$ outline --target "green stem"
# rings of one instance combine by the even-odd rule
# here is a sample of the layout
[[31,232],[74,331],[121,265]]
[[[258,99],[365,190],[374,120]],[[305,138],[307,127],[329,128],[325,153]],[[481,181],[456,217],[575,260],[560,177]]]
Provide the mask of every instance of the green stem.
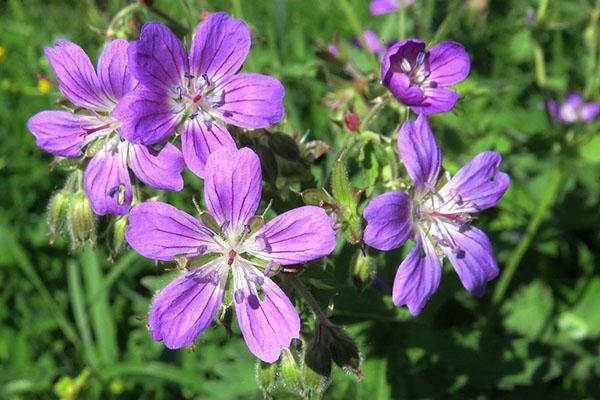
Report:
[[353,30],[355,35],[359,40],[363,49],[364,49],[369,56],[369,60],[372,69],[375,74],[379,74],[379,64],[374,54],[370,52],[366,40],[364,36],[364,32],[359,20],[355,13],[353,8],[349,5],[348,0],[337,0]]
[[120,21],[130,14],[135,12],[141,8],[143,4],[136,2],[125,7],[115,14],[110,23],[106,31],[106,36],[110,38],[115,36],[116,27]]
[[432,40],[430,45],[438,42],[442,38],[443,38],[447,31],[450,27],[450,25],[458,15],[462,9],[464,5],[459,2],[454,1],[450,6],[450,12],[448,12],[446,16],[442,22],[439,26]]
[[559,164],[557,164],[554,170],[549,183],[537,209],[533,217],[530,221],[524,236],[513,253],[505,269],[504,269],[496,286],[492,298],[492,304],[494,308],[498,306],[504,297],[511,281],[523,257],[533,241],[542,222],[547,212],[552,205],[555,199],[559,189],[563,174]]
[[546,74],[544,57],[544,53],[542,47],[536,42],[534,42],[534,62],[535,76],[537,85],[541,88],[545,88],[547,79],[546,78]]
[[402,40],[406,37],[406,9],[405,0],[400,0],[399,3],[399,39]]
[[383,98],[371,108],[366,116],[361,123],[360,128],[360,132],[367,130],[371,122],[381,111],[390,101],[392,95],[388,94],[383,96]]
[[325,314],[314,297],[310,292],[306,286],[297,277],[288,275],[283,276],[285,282],[290,284],[297,293],[304,299],[306,303],[314,314],[317,319],[328,320]]
[[548,8],[549,0],[541,0],[539,4],[538,8],[536,12],[536,16],[535,27],[539,27],[543,21],[546,14],[547,8]]
[[149,2],[145,6],[153,13],[167,21],[180,37],[184,36],[188,33],[188,29],[182,25],[175,19],[161,10],[155,7],[153,3]]

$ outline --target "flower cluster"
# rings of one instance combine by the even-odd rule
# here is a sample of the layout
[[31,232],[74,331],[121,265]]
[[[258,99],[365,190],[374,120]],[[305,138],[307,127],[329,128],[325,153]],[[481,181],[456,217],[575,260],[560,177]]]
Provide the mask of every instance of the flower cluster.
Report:
[[[161,23],[151,22],[143,25],[139,39],[131,43],[121,39],[106,44],[95,69],[86,53],[75,44],[61,40],[45,51],[62,93],[73,106],[64,110],[43,111],[33,116],[27,124],[39,147],[60,158],[76,158],[79,167],[89,158],[81,184],[95,214],[122,215],[114,225],[121,229],[128,244],[141,255],[154,260],[177,263],[180,274],[153,297],[147,324],[153,338],[172,350],[190,345],[218,317],[233,308],[243,337],[250,351],[262,361],[274,364],[301,334],[301,317],[279,282],[286,283],[284,272],[299,271],[299,265],[330,255],[336,247],[336,226],[351,233],[349,243],[363,242],[381,251],[400,247],[412,238],[414,246],[398,269],[392,293],[395,305],[407,305],[412,314],[418,314],[440,283],[443,256],[449,258],[465,288],[478,296],[499,271],[486,233],[471,225],[471,215],[494,206],[509,187],[509,176],[498,170],[502,156],[489,150],[476,156],[451,178],[442,172],[442,155],[425,115],[451,111],[459,97],[450,87],[469,76],[470,58],[462,45],[448,40],[428,49],[422,40],[410,39],[384,46],[372,30],[364,33],[368,50],[382,59],[381,84],[418,117],[404,122],[398,136],[398,152],[413,183],[410,188],[382,194],[371,199],[363,212],[367,224],[363,235],[358,204],[360,195],[353,191],[342,163],[338,159],[332,185],[334,197],[321,188],[311,192],[317,203],[287,210],[265,223],[263,216],[256,215],[261,200],[263,173],[260,156],[248,147],[240,147],[227,128],[262,129],[279,122],[284,116],[282,83],[270,76],[240,71],[251,47],[251,34],[244,22],[221,12],[210,15],[197,27],[188,52],[177,36]],[[317,321],[304,357],[317,359],[325,372],[332,362],[358,372],[361,358],[357,346],[347,334],[330,322],[303,285],[290,284],[306,300]],[[156,189],[179,191],[185,186],[181,171],[186,167],[203,180],[205,210],[197,218],[167,203],[143,198],[142,183]],[[398,1],[372,1],[371,8],[376,15],[399,7]],[[353,110],[345,116],[346,127],[354,134],[363,129],[358,115]],[[574,112],[582,120],[594,111],[580,101]],[[51,208],[59,216],[65,201],[59,195]],[[95,221],[86,218],[84,233]],[[78,179],[70,179],[69,187],[77,187]],[[568,111],[554,112],[565,120]],[[359,273],[370,275],[368,265]]]

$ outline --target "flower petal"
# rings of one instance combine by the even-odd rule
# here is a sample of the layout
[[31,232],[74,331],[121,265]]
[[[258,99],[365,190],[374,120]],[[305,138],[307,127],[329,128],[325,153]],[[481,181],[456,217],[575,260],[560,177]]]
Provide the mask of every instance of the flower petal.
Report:
[[122,137],[133,143],[150,145],[164,141],[167,137],[175,132],[182,117],[182,114],[175,111],[169,101],[168,96],[162,94],[139,86],[138,88],[121,99],[112,114],[123,124],[120,133]]
[[376,16],[398,11],[399,7],[398,1],[404,1],[402,0],[371,0],[369,7],[371,14]]
[[313,206],[303,206],[286,212],[271,220],[250,238],[245,245],[246,250],[257,257],[283,265],[297,264],[307,262],[328,255],[335,249],[336,241],[336,236],[331,219],[322,208]]
[[148,324],[153,340],[162,340],[168,349],[177,349],[189,345],[210,325],[218,311],[222,301],[227,278],[227,264],[221,259],[217,259],[182,275],[171,282],[153,298],[150,310]]
[[581,108],[580,115],[580,120],[584,123],[588,123],[594,120],[597,116],[600,111],[600,103],[594,102],[584,104]]
[[36,145],[46,151],[57,156],[70,157],[77,157],[81,155],[80,147],[84,142],[84,131],[83,127],[89,125],[90,121],[87,117],[70,113],[65,111],[43,111],[36,114],[29,119],[27,125],[28,128],[36,138]]
[[143,25],[139,40],[130,44],[128,51],[129,67],[133,76],[146,87],[152,90],[158,91],[171,90],[175,87],[183,85],[185,75],[189,70],[187,53],[181,42],[169,28],[159,22],[148,22]]
[[176,255],[184,254],[191,257],[219,250],[209,233],[210,232],[200,221],[188,214],[166,203],[160,202],[144,202],[132,208],[129,215],[129,224],[126,234],[126,240],[133,249],[144,257],[164,261],[172,261]]
[[510,177],[505,173],[497,171],[501,160],[501,154],[491,151],[487,151],[479,154],[459,170],[455,176],[439,191],[439,197],[443,200],[443,204],[437,207],[439,211],[446,213],[456,213],[465,212],[470,213],[477,212],[495,206],[499,200],[507,190],[510,183]]
[[402,102],[404,105],[413,106],[421,105],[425,98],[425,94],[420,86],[411,84],[410,78],[404,74],[400,73],[396,73],[391,75],[386,85],[395,98]]
[[430,50],[428,60],[430,74],[427,79],[428,82],[435,82],[436,87],[444,87],[452,85],[462,81],[467,77],[470,71],[470,58],[463,45],[457,42],[451,41],[446,41],[436,45]]
[[[285,293],[269,278],[263,276],[255,267],[237,262],[232,266],[234,279],[234,302],[237,319],[244,339],[250,351],[261,360],[268,363],[273,363],[278,359],[282,350],[290,346],[292,339],[300,337],[300,320],[297,312]],[[247,279],[248,274],[258,276],[261,280],[261,284],[256,283],[256,279]],[[260,288],[260,294],[257,288],[257,284]]]
[[90,200],[93,211],[98,215],[112,214],[123,215],[127,213],[131,204],[133,194],[127,165],[125,156],[120,145],[113,149],[102,149],[91,159],[85,171],[83,185],[85,191]]
[[194,35],[190,52],[190,64],[193,76],[207,75],[211,83],[216,83],[222,78],[236,73],[241,67],[248,54],[251,43],[251,36],[245,22],[239,19],[230,18],[225,12],[218,12],[211,15],[199,25]]
[[411,203],[407,194],[401,191],[395,191],[382,194],[377,196],[370,200],[364,211],[364,217],[367,221],[367,225],[364,232],[364,241],[371,247],[381,250],[388,250],[396,248],[402,245],[411,237],[413,230],[411,219]]
[[393,288],[393,301],[396,306],[407,305],[411,314],[415,316],[419,314],[428,300],[438,288],[440,281],[442,272],[442,268],[440,260],[430,241],[426,238],[421,237],[398,268],[395,278]]
[[426,45],[423,41],[416,39],[407,39],[391,45],[385,54],[382,61],[382,80],[386,87],[392,76],[396,74],[405,75],[402,68],[403,61],[405,60],[409,62],[413,67],[420,53],[424,53]]
[[179,191],[183,189],[184,184],[181,172],[185,166],[181,152],[175,146],[170,143],[166,143],[160,150],[156,150],[152,147],[144,145],[138,145],[132,144],[130,148],[129,159],[129,163],[135,175],[144,183],[155,188],[166,190]]
[[114,104],[106,94],[89,58],[82,48],[73,43],[62,40],[56,41],[55,48],[46,48],[45,53],[52,68],[55,74],[60,88],[63,94],[75,105],[88,109],[99,111],[109,111],[113,108]]
[[467,290],[478,296],[484,295],[486,283],[495,278],[498,274],[499,270],[494,257],[491,245],[488,238],[484,232],[470,225],[464,225],[460,227],[446,223],[442,226],[448,231],[439,234],[446,237],[451,236],[449,242],[451,245],[441,247],[445,255],[449,258],[463,285]]
[[247,147],[239,150],[234,150],[223,147],[210,155],[207,160],[204,174],[205,176],[204,189],[205,201],[209,211],[219,225],[226,225],[228,234],[230,238],[242,232],[245,225],[257,210],[260,200],[262,188],[262,174],[260,161],[257,155]]
[[127,93],[134,89],[137,82],[130,73],[128,67],[128,61],[127,50],[129,43],[123,39],[116,39],[107,44],[99,58],[97,67],[99,79],[105,92],[115,104]]
[[420,114],[415,121],[408,120],[404,122],[401,128],[397,143],[399,152],[402,160],[417,189],[425,187],[434,188],[437,181],[442,162],[442,155],[426,117]]
[[425,90],[424,98],[420,104],[411,104],[411,110],[417,114],[423,114],[428,115],[438,113],[442,113],[450,111],[454,106],[458,99],[458,95],[455,91],[448,89],[435,89],[429,88]]
[[284,110],[282,102],[285,92],[284,88],[278,80],[267,75],[243,73],[223,78],[213,93],[204,100],[213,107],[212,113],[224,121],[233,125],[245,128],[264,128],[280,121],[284,115]]
[[182,142],[182,150],[186,165],[195,174],[200,177],[204,176],[205,165],[209,155],[222,147],[226,147],[234,150],[237,148],[235,142],[230,134],[225,127],[215,121],[203,121],[199,118],[185,120],[183,125],[181,138]]

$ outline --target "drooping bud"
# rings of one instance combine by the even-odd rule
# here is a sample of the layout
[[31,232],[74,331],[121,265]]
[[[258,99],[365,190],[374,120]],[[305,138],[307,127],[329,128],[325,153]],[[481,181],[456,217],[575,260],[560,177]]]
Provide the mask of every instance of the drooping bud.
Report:
[[288,135],[278,132],[276,132],[269,135],[268,140],[269,147],[279,156],[289,161],[298,162],[302,161],[301,154],[297,142],[293,138]]
[[113,225],[112,250],[113,254],[117,254],[121,249],[125,241],[125,232],[127,228],[128,224],[128,216],[124,215],[126,216],[121,216],[116,219]]
[[259,387],[263,393],[264,399],[273,399],[272,392],[274,391],[278,378],[278,373],[279,363],[273,363],[271,364],[263,362],[259,360],[256,367],[256,380]]
[[48,205],[48,222],[50,233],[50,238],[49,240],[51,245],[55,244],[56,237],[63,231],[66,226],[67,220],[67,214],[71,197],[71,195],[67,190],[63,189],[53,194]]
[[358,249],[352,259],[350,272],[352,281],[354,285],[359,291],[363,291],[365,289],[373,282],[375,275],[375,269],[373,261],[368,255],[364,254],[362,250]]
[[302,395],[303,389],[301,368],[292,352],[287,348],[282,351],[280,360],[281,376],[282,382],[286,389],[295,394]]
[[68,222],[72,248],[74,250],[79,247],[84,245],[89,240],[93,245],[96,237],[96,217],[92,209],[91,204],[86,194],[82,191],[79,191],[72,195],[70,206],[68,210]]
[[325,342],[324,338],[321,334],[321,325],[317,322],[313,336],[306,346],[304,356],[304,362],[302,370],[304,386],[311,394],[310,398],[320,399],[330,383],[330,378],[332,365],[332,361],[328,343]]
[[306,143],[304,147],[306,153],[309,157],[309,161],[313,161],[320,158],[330,150],[330,145],[325,142],[321,140],[314,140]]
[[357,113],[351,108],[347,111],[347,112],[344,117],[344,121],[346,126],[349,131],[354,132],[358,132],[360,128],[360,119]]
[[362,378],[362,374],[360,370],[361,360],[360,352],[354,340],[349,336],[339,327],[330,323],[328,327],[328,332],[330,335],[330,350],[333,361],[340,367],[346,371],[354,373],[360,381]]

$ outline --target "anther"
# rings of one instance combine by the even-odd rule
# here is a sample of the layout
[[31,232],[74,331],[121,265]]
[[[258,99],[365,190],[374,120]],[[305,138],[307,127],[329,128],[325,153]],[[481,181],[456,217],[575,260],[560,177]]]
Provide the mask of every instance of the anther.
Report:
[[185,78],[190,79],[190,80],[194,78],[194,75],[193,75],[188,72],[187,71],[184,75]]
[[225,232],[229,226],[230,222],[227,220],[226,220],[221,224],[220,228],[220,232],[222,236],[223,234],[224,236]]
[[261,276],[254,274],[249,274],[245,276],[247,281],[255,283],[261,286],[264,284],[264,278]]
[[206,227],[201,225],[198,229],[203,233],[211,237],[214,237],[215,235],[215,233],[213,231]]
[[417,56],[416,61],[417,65],[421,65],[423,64],[425,60],[426,54],[425,52],[419,52]]
[[235,301],[237,304],[241,304],[242,303],[244,298],[244,294],[242,290],[241,289],[237,289],[234,293],[234,297]]
[[401,64],[401,68],[403,71],[407,73],[411,71],[412,69],[412,68],[409,61],[405,58],[403,58]]
[[264,270],[264,276],[268,276],[274,264],[273,260],[270,260],[268,264]]
[[204,73],[203,75],[202,73],[202,78],[203,78],[207,86],[210,86],[210,82],[208,77],[206,73]]

